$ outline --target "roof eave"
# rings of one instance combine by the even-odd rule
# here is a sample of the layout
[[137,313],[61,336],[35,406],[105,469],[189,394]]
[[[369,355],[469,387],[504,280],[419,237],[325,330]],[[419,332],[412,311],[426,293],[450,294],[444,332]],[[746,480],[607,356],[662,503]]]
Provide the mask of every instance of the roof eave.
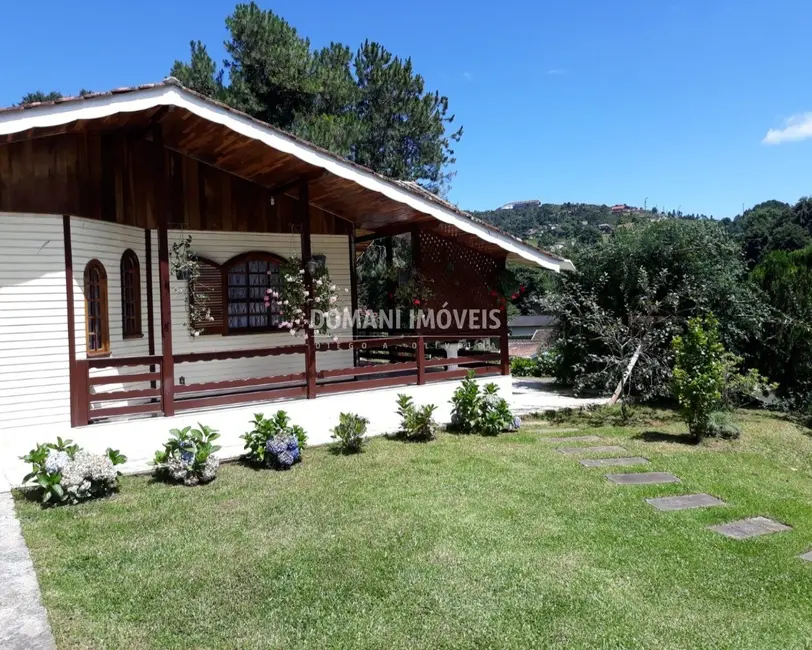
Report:
[[570,261],[539,250],[491,226],[486,225],[445,206],[442,202],[427,199],[395,182],[278,130],[251,117],[188,90],[173,81],[73,100],[42,104],[16,110],[0,112],[0,136],[24,132],[30,129],[56,127],[75,121],[100,119],[117,113],[145,111],[160,106],[174,106],[185,109],[201,118],[226,127],[237,133],[258,141],[368,189],[374,191],[501,248],[506,252],[508,260],[524,264],[535,264],[553,271],[575,270]]

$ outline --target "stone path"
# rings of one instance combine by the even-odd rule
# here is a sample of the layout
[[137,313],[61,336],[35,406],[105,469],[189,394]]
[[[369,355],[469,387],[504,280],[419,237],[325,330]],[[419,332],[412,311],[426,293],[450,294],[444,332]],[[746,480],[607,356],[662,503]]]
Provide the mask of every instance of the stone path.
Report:
[[609,445],[605,446],[579,447],[564,447],[556,449],[561,453],[571,455],[575,455],[589,453],[625,453],[628,451],[622,447],[613,445]]
[[812,551],[809,551],[800,555],[799,554],[799,558],[805,561],[807,561],[812,562]]
[[619,484],[626,485],[660,484],[665,483],[681,483],[680,479],[671,473],[663,472],[638,472],[640,473],[607,474],[606,477],[609,481]]
[[544,437],[540,439],[546,442],[555,443],[582,442],[598,442],[602,440],[601,437],[594,435],[585,435],[583,436],[557,437]]
[[724,501],[710,495],[703,493],[697,494],[645,499],[647,503],[659,510],[664,511],[675,511],[705,507],[718,506],[725,505]]
[[650,463],[648,459],[641,457],[618,457],[614,458],[581,459],[580,464],[586,467],[621,466],[631,466],[647,464]]
[[[746,519],[708,527],[708,529],[737,540],[792,530],[789,526],[765,517],[754,517]],[[727,505],[723,500],[705,493],[692,494],[643,499],[649,504],[658,510],[666,512]],[[639,485],[681,483],[680,478],[669,472],[634,472],[632,473],[608,474],[604,476],[611,482],[622,485]],[[607,457],[579,459],[581,465],[588,468],[616,466],[631,466],[648,464],[649,460],[642,457]],[[600,454],[615,454],[627,452],[623,447],[616,445],[602,445],[604,446],[561,447],[556,450],[565,455]],[[579,442],[597,442],[607,440],[595,435],[543,438],[543,440],[556,443]],[[798,556],[805,561],[812,562],[812,549]]]
[[768,518],[764,517],[754,517],[724,524],[707,527],[711,530],[731,538],[741,540],[773,533],[777,532],[790,531],[792,528]]
[[38,583],[31,559],[23,538],[20,525],[15,516],[13,500],[10,493],[2,493],[0,497],[0,647],[4,650],[55,650],[56,646],[48,622],[46,612],[40,601]]

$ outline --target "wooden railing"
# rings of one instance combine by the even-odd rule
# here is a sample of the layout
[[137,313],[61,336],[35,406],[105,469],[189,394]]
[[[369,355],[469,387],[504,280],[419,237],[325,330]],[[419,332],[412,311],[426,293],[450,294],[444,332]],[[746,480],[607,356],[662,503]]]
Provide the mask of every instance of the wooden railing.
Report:
[[[91,420],[125,415],[162,413],[161,390],[156,387],[161,378],[160,366],[162,362],[162,357],[155,355],[133,357],[84,359],[76,361],[76,376],[78,385],[73,393],[78,404],[78,416],[81,424],[88,424]],[[94,387],[115,384],[129,384],[150,382],[150,389],[139,389],[95,392]],[[90,370],[109,368],[132,368],[134,367],[147,367],[146,371],[125,374],[90,376]],[[102,404],[106,402],[138,400],[151,400],[143,403],[109,407]],[[94,409],[93,403],[103,403]]]
[[[433,382],[461,378],[471,371],[480,376],[510,373],[506,338],[498,332],[472,332],[443,335],[405,335],[333,341],[307,340],[304,345],[297,345],[245,350],[180,354],[171,356],[174,365],[290,355],[303,355],[303,371],[282,375],[271,375],[238,379],[176,384],[167,391],[160,387],[162,355],[131,357],[77,360],[77,385],[73,393],[76,400],[79,425],[112,417],[147,414],[172,414],[177,411],[286,398],[312,398],[318,395]],[[386,359],[372,355],[367,364],[335,369],[317,370],[315,360],[318,352],[356,350],[365,352],[397,349],[398,353]],[[465,354],[457,357],[433,356],[440,353],[435,344],[495,338],[500,338],[500,352],[464,350]],[[150,382],[150,387],[95,393],[95,387],[116,384],[129,384]],[[90,371],[105,368],[140,368],[136,373],[92,376]],[[123,405],[104,406],[109,402],[127,402]],[[167,397],[172,400],[166,409],[164,402]]]

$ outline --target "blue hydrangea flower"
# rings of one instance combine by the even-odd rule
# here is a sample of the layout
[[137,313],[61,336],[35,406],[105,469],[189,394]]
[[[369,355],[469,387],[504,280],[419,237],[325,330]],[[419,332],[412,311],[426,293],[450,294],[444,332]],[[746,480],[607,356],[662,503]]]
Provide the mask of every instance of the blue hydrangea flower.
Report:
[[291,452],[287,450],[285,450],[276,457],[280,465],[286,468],[292,466],[294,462],[294,458]]
[[515,430],[519,429],[521,425],[521,418],[518,416],[514,416],[512,424],[512,428]]
[[298,439],[294,436],[289,436],[287,444],[287,449],[292,452],[294,451],[298,451],[299,447],[298,443]]
[[194,460],[195,456],[191,451],[181,451],[180,457],[183,462],[187,464],[191,464]]

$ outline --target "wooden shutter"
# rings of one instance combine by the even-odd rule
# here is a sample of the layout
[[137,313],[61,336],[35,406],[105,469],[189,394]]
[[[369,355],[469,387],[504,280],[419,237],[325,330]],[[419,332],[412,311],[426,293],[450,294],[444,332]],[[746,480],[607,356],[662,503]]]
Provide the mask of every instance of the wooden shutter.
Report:
[[193,326],[201,331],[201,335],[225,334],[225,317],[222,270],[220,266],[210,261],[200,259],[199,264],[200,275],[195,284],[194,293],[206,296],[201,302],[202,306],[207,307],[213,320],[200,323],[193,323]]

